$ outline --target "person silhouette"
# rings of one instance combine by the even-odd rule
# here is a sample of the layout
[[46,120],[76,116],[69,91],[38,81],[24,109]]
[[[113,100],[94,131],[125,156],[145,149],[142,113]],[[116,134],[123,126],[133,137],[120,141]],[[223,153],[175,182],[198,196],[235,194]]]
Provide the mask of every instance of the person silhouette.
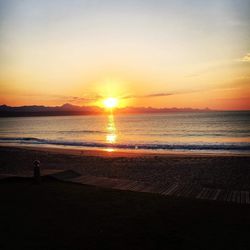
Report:
[[35,183],[40,183],[40,162],[39,160],[35,160],[33,163],[34,167],[34,177]]

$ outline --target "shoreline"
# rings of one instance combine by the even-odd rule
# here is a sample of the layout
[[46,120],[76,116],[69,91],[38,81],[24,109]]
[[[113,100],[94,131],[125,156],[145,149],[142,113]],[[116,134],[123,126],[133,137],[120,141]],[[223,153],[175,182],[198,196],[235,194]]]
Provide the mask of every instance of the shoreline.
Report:
[[117,157],[135,158],[136,157],[158,157],[156,156],[163,157],[243,157],[250,158],[250,153],[222,152],[196,152],[178,151],[164,150],[156,152],[155,150],[135,150],[125,149],[103,148],[88,148],[86,147],[82,148],[78,148],[70,146],[48,145],[41,146],[41,145],[37,146],[33,145],[19,145],[17,144],[13,145],[7,144],[0,144],[0,148],[15,148],[19,149],[39,151],[51,153],[55,153],[79,156],[91,156],[112,158]]

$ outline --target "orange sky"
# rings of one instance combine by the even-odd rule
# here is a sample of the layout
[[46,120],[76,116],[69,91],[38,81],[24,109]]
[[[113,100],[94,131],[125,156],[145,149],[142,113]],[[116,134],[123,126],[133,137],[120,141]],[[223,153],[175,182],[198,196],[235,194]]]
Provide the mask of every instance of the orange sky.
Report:
[[4,0],[0,2],[1,39],[0,52],[0,103],[14,106],[25,105],[61,105],[65,103],[80,105],[100,105],[103,98],[118,97],[120,106],[184,107],[238,110],[250,110],[250,19],[248,11],[250,4],[248,0],[243,0],[238,5],[234,0],[188,1],[133,0],[121,1],[108,0],[98,1],[77,0],[73,1],[62,0],[60,1]]

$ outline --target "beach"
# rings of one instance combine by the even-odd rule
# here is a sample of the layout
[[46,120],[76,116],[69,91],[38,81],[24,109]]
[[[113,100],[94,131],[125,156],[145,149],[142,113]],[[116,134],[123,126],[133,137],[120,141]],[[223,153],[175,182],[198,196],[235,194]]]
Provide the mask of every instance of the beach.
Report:
[[101,150],[85,150],[65,148],[16,146],[17,147],[0,147],[0,174],[9,174],[20,175],[28,171],[32,173],[33,167],[33,161],[37,159],[41,161],[41,171],[47,169],[72,170],[82,175],[113,178],[120,179],[125,179],[143,182],[149,184],[162,184],[173,183],[190,185],[194,185],[198,187],[203,187],[227,189],[240,190],[250,190],[250,170],[249,166],[250,160],[250,155],[224,154],[219,154],[171,153],[157,154],[157,152],[147,153],[149,152],[119,151],[109,152]]
[[41,174],[47,170],[71,170],[84,176],[106,177],[113,179],[124,181],[124,179],[142,182],[149,185],[172,183],[183,184],[201,187],[243,190],[250,190],[249,156],[226,154],[215,155],[215,154],[168,153],[161,154],[145,152],[136,153],[127,151],[109,152],[101,150],[85,150],[49,147],[29,147],[25,146],[7,147],[1,146],[0,151],[0,175],[8,174],[14,176],[0,180],[0,195],[1,199],[0,214],[0,232],[3,237],[0,243],[1,249],[142,249],[248,249],[250,245],[249,238],[249,205],[220,201],[213,201],[141,192],[124,191],[95,186],[59,181],[49,176],[42,177],[40,185],[35,183],[32,177],[33,161],[37,159],[41,162]]
[[250,42],[250,0],[232,1],[227,0],[195,1],[176,0],[96,1],[78,0],[68,1],[0,0],[1,39],[0,50],[0,250],[95,250],[176,250],[250,250]]

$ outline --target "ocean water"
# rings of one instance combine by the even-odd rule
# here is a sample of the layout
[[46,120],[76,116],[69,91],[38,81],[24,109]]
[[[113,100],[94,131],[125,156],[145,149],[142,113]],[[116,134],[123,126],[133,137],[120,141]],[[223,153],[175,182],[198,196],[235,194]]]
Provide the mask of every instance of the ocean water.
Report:
[[67,116],[33,117],[16,117],[0,118],[0,144],[45,145],[53,145],[69,147],[86,148],[99,148],[107,150],[126,149],[132,150],[171,151],[220,152],[225,152],[250,153],[250,112],[246,111],[231,112],[198,112],[155,114],[143,114],[123,115],[109,114],[97,116]]

